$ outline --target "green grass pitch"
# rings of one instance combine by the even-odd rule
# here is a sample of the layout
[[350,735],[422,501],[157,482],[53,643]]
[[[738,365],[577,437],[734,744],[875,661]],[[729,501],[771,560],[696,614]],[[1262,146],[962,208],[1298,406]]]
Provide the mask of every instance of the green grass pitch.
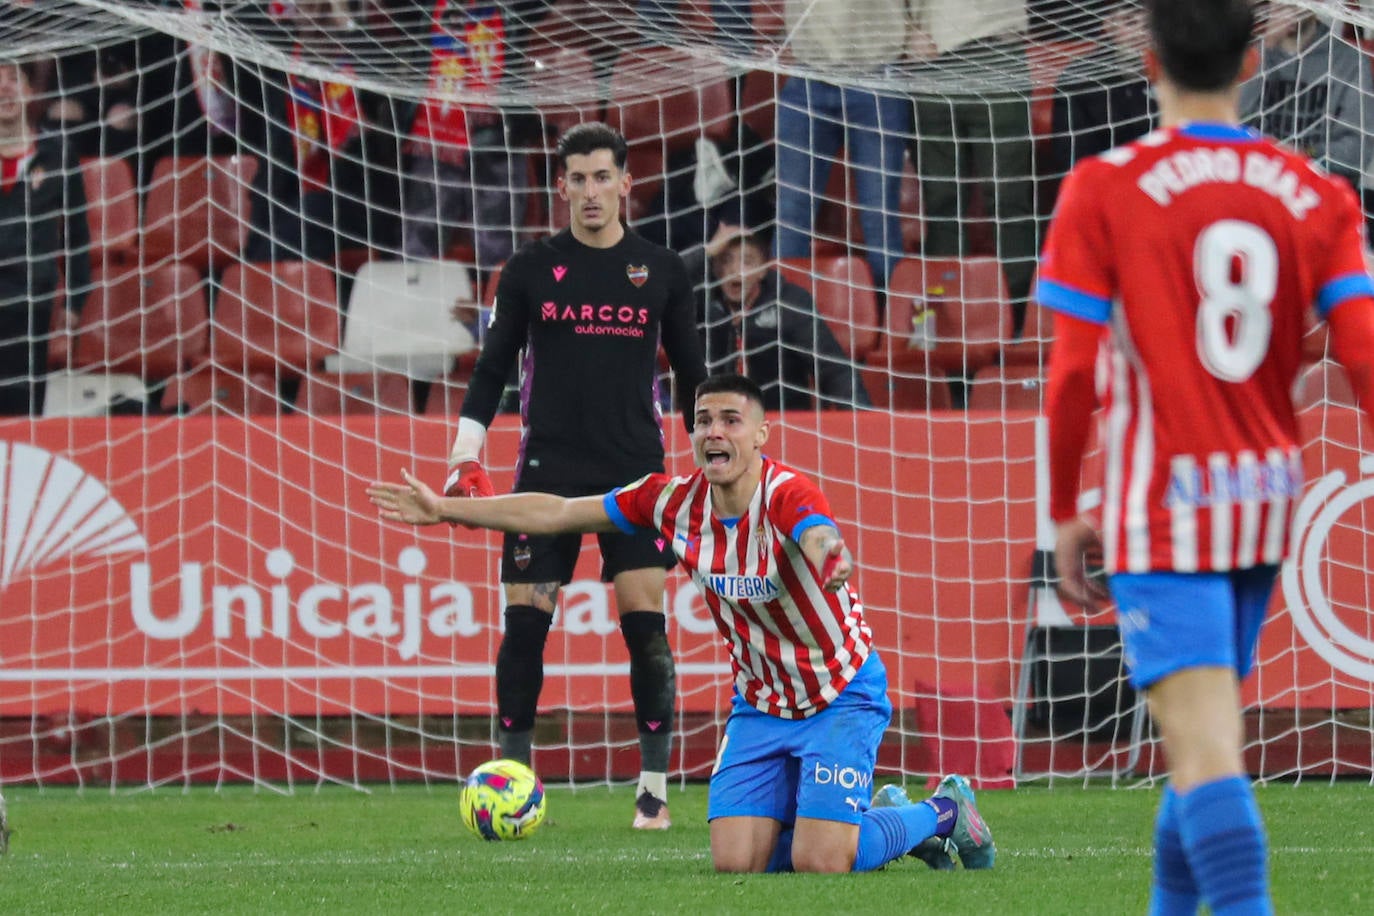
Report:
[[[980,794],[980,805],[1000,845],[997,868],[990,872],[934,873],[910,858],[868,875],[716,875],[710,870],[704,785],[671,790],[672,831],[650,835],[630,830],[632,796],[629,788],[550,788],[549,819],[535,836],[521,842],[483,843],[464,831],[456,810],[456,786],[298,789],[293,796],[241,787],[143,792],[7,787],[13,833],[10,854],[0,861],[0,913],[549,913],[809,913],[1066,914],[1143,913],[1146,905],[1152,817],[1159,792],[1147,789],[1028,788]],[[1349,914],[1374,911],[1374,789],[1367,783],[1308,784],[1264,786],[1257,791],[1269,828],[1276,909],[1287,914]]]

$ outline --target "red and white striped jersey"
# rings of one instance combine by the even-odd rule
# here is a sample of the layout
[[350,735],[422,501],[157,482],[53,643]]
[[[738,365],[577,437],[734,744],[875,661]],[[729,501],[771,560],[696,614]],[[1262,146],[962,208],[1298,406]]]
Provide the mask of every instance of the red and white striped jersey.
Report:
[[827,501],[818,487],[801,473],[765,457],[761,481],[743,517],[723,520],[712,510],[709,484],[700,471],[683,478],[654,473],[605,496],[606,511],[622,530],[653,529],[670,540],[679,559],[699,589],[731,654],[737,689],[745,700],[764,713],[787,719],[806,718],[826,708],[852,680],[870,651],[872,636],[856,594],[849,587],[833,593],[823,590],[819,573],[802,553],[798,540],[806,529],[819,523],[834,526]]
[[[1279,562],[1285,557],[1291,513],[1302,488],[1300,445],[1291,389],[1300,366],[1301,342],[1309,309],[1324,317],[1342,304],[1374,294],[1364,261],[1363,216],[1350,186],[1312,166],[1306,158],[1242,128],[1217,124],[1195,124],[1159,131],[1079,165],[1064,185],[1042,259],[1037,295],[1042,305],[1109,328],[1098,361],[1104,455],[1102,527],[1108,572],[1223,571]],[[1051,467],[1054,516],[1071,515],[1076,468]]]

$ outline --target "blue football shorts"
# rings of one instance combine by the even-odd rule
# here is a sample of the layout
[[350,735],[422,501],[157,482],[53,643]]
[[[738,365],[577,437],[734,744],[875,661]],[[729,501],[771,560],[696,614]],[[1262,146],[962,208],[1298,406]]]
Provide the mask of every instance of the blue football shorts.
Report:
[[709,787],[708,820],[732,816],[768,817],[789,826],[801,817],[857,824],[870,805],[877,751],[892,714],[885,666],[873,650],[853,680],[832,704],[809,719],[785,720],[756,710],[735,694]]
[[1242,680],[1252,669],[1260,631],[1267,609],[1279,567],[1266,565],[1227,573],[1189,573],[1157,572],[1111,575],[1108,585],[1117,605],[1117,615],[1130,682],[1141,690],[1175,672],[1196,667],[1231,667]]

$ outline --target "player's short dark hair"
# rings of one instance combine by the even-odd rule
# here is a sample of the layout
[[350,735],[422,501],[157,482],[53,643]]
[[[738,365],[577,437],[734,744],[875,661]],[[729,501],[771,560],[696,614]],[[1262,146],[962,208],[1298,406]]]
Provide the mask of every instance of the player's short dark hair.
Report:
[[1153,46],[1164,74],[1183,90],[1207,92],[1227,89],[1235,82],[1252,41],[1255,22],[1254,0],[1148,0],[1149,27]]
[[604,149],[611,151],[616,167],[623,171],[626,166],[628,151],[626,140],[620,132],[601,122],[583,122],[571,127],[562,134],[557,142],[556,155],[562,165],[566,170],[568,157],[572,155],[589,155],[597,150]]
[[694,396],[698,399],[704,395],[720,393],[740,394],[756,404],[760,409],[764,409],[764,393],[758,384],[750,378],[732,373],[710,375],[697,386]]

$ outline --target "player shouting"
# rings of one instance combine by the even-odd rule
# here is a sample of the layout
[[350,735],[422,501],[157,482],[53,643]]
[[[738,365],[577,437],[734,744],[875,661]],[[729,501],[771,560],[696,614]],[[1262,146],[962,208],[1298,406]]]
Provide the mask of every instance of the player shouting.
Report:
[[846,585],[853,563],[822,492],[802,474],[762,455],[769,433],[760,388],[750,379],[729,375],[709,378],[697,388],[692,441],[698,470],[687,478],[653,474],[604,494],[570,499],[536,492],[477,500],[441,498],[408,473],[403,484],[373,483],[367,492],[385,518],[416,524],[450,523],[529,533],[648,531],[666,540],[701,592],[731,655],[736,689],[709,790],[710,850],[715,870],[730,872],[782,871],[827,872],[869,871],[911,852],[936,868],[953,867],[944,838],[949,838],[966,868],[992,867],[996,849],[965,778],[948,775],[933,798],[870,808],[874,763],[892,708],[887,696],[887,676],[856,594]]

